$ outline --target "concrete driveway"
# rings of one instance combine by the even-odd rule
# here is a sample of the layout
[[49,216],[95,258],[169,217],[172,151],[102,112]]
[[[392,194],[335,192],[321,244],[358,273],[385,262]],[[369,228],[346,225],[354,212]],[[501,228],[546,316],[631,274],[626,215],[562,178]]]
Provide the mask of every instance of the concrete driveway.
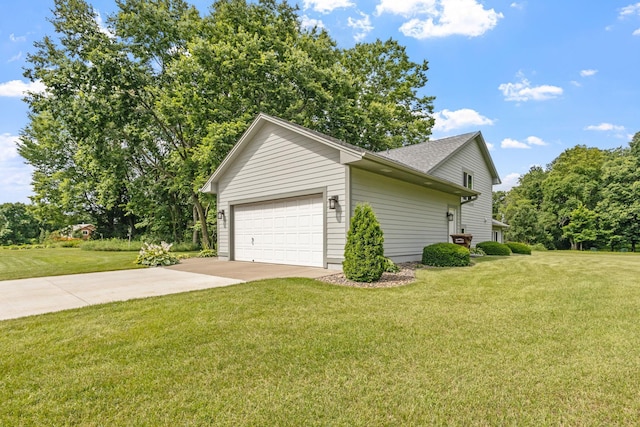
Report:
[[295,277],[316,278],[336,273],[338,271],[328,270],[323,268],[261,263],[234,261],[220,261],[216,258],[191,258],[183,260],[179,264],[165,268],[172,270],[233,278],[245,281],[262,280],[260,279]]
[[231,285],[259,279],[283,277],[319,277],[333,273],[327,269],[266,264],[218,261],[212,258],[184,259],[181,264],[171,267],[128,270],[0,281],[0,320],[4,320],[104,303],[156,296]]

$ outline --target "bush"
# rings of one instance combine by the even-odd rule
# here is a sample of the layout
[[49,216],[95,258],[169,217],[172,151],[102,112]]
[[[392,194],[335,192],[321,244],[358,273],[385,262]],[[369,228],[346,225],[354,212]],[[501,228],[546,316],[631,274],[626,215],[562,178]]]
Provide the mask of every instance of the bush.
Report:
[[384,272],[395,273],[399,272],[400,271],[400,267],[396,264],[389,258],[385,258],[385,267]]
[[465,247],[452,243],[438,243],[423,247],[422,264],[431,266],[442,267],[451,267],[466,266],[470,265],[470,251]]
[[137,264],[152,266],[166,266],[179,263],[179,259],[174,254],[170,253],[171,245],[161,241],[161,245],[147,243],[143,244],[136,261]]
[[63,240],[59,241],[53,245],[54,247],[71,248],[79,248],[83,241],[79,239],[72,239],[74,240],[69,239],[71,240]]
[[172,249],[175,252],[189,252],[198,251],[201,249],[199,244],[195,244],[191,242],[179,242],[173,244]]
[[206,249],[201,251],[200,251],[198,255],[196,255],[200,258],[212,257],[216,257],[217,256],[217,252],[215,250],[211,249]]
[[379,280],[385,269],[386,261],[385,262],[383,243],[384,241],[383,232],[377,219],[370,205],[366,204],[359,204],[355,210],[354,216],[352,217],[345,247],[343,269],[346,278],[359,282],[371,282]]
[[546,251],[548,250],[546,246],[544,244],[540,243],[537,243],[531,246],[532,251]]
[[471,247],[469,250],[471,255],[473,256],[480,257],[485,256],[486,254],[481,248],[475,247]]
[[531,247],[528,245],[523,243],[513,242],[507,242],[506,244],[510,249],[513,253],[518,254],[531,255]]
[[485,251],[486,255],[507,256],[511,255],[511,249],[506,245],[498,242],[492,241],[486,241],[484,242],[480,242],[475,246]]
[[111,239],[93,240],[84,241],[80,247],[82,250],[101,251],[140,251],[142,247],[142,242],[138,241],[129,241],[124,239],[112,238]]

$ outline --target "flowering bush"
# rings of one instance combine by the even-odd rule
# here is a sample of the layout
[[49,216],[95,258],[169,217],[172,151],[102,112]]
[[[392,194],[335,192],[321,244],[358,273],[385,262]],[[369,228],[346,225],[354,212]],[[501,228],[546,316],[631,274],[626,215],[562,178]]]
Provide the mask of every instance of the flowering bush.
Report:
[[176,264],[180,262],[178,258],[173,254],[170,251],[172,245],[165,242],[161,242],[160,245],[154,244],[144,243],[136,260],[137,264],[152,266],[164,266]]

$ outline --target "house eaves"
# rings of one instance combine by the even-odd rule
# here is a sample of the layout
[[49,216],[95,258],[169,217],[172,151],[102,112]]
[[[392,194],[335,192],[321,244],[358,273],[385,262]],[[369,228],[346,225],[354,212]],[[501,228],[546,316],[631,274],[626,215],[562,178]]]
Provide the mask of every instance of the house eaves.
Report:
[[340,163],[357,167],[382,175],[414,183],[424,187],[464,197],[479,195],[480,193],[462,186],[434,176],[412,166],[347,143],[294,123],[262,113],[260,113],[252,123],[205,184],[199,191],[207,193],[217,193],[217,182],[243,150],[245,146],[262,127],[266,123],[271,123],[307,137],[313,140],[336,149],[340,151]]

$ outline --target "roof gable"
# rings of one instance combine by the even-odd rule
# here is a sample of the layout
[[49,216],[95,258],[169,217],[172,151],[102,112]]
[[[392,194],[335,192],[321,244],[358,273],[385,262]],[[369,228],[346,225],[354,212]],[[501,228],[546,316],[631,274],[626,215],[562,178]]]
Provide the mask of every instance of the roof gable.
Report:
[[481,133],[479,131],[440,139],[427,141],[422,143],[403,147],[378,153],[379,155],[411,166],[426,173],[433,173],[435,170],[468,144],[476,142],[481,151],[483,157],[492,177],[494,184],[499,184],[500,180],[499,176]]
[[249,144],[256,133],[267,123],[271,123],[305,136],[322,144],[327,145],[339,150],[347,158],[351,158],[360,159],[366,150],[341,141],[337,139],[294,123],[262,113],[260,113],[244,133],[215,171],[200,190],[203,192],[214,192],[215,184],[240,154],[247,144]]
[[436,189],[463,196],[470,196],[480,194],[479,192],[472,190],[433,175],[413,165],[352,145],[337,139],[294,123],[262,113],[260,113],[243,134],[229,153],[201,189],[201,192],[216,193],[218,181],[238,157],[246,145],[250,143],[258,131],[267,123],[271,123],[299,134],[317,142],[334,148],[340,152],[340,163],[363,167],[369,167],[373,164],[382,165],[384,170],[389,167],[400,170],[407,176],[412,176],[414,180],[419,179],[422,183],[425,179]]

